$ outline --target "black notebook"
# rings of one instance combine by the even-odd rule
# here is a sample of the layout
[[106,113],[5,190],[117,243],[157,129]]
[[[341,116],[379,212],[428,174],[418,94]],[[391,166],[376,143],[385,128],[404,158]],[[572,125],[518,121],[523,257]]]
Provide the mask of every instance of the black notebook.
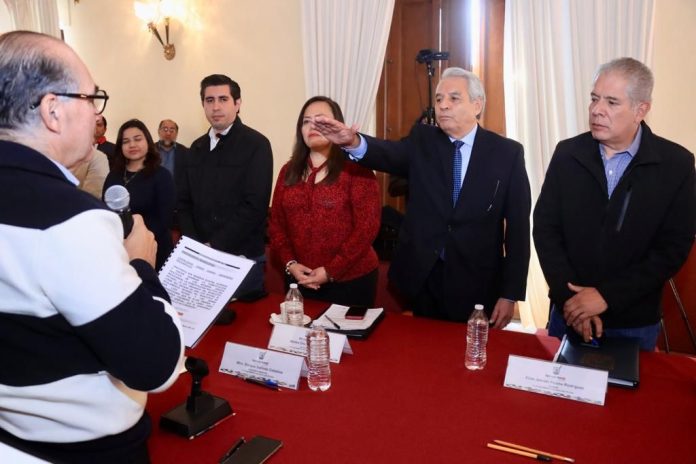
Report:
[[635,389],[639,383],[639,343],[637,338],[611,338],[603,337],[598,340],[597,347],[586,343],[579,337],[564,337],[558,352],[557,362],[584,367],[608,371],[608,384]]
[[315,319],[314,324],[323,326],[328,331],[344,334],[348,337],[362,339],[367,338],[383,318],[385,313],[383,308],[368,308],[365,312],[364,317],[358,320],[347,318],[349,307],[347,306],[332,304],[322,315]]

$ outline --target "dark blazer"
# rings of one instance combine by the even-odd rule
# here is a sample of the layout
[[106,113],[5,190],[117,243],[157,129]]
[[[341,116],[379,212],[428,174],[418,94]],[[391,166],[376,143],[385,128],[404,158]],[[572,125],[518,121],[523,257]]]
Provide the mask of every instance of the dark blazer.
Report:
[[210,242],[213,248],[234,254],[253,258],[263,255],[265,251],[265,229],[273,175],[273,158],[270,142],[262,134],[247,126],[237,117],[228,134],[220,139],[214,150],[210,151],[210,140],[207,133],[194,141],[185,156],[177,160],[177,205],[179,224],[182,234],[202,242]]
[[106,154],[109,162],[109,169],[112,170],[113,168],[113,164],[115,148],[115,144],[106,140],[104,143],[95,145],[98,150]]
[[406,296],[412,298],[419,293],[444,248],[445,305],[450,320],[466,321],[475,304],[483,304],[489,316],[499,297],[524,301],[530,251],[529,220],[531,205],[530,188],[524,164],[523,148],[520,144],[479,127],[475,139],[469,164],[457,204],[453,207],[451,198],[453,169],[452,164],[454,147],[448,136],[438,127],[418,124],[400,141],[385,141],[366,136],[368,151],[360,163],[368,167],[408,178],[410,196],[407,211],[399,236],[398,246],[388,276]]
[[[176,183],[180,182],[177,177],[179,175],[177,166],[186,161],[179,161],[183,158],[186,158],[189,148],[184,145],[174,141],[174,149],[173,172],[171,172],[173,178]],[[162,156],[163,150],[160,140],[155,144],[158,151]]]
[[549,285],[551,301],[560,309],[574,293],[567,288],[567,282],[596,288],[609,305],[601,317],[605,326],[611,328],[641,327],[659,322],[661,314],[660,304],[662,288],[666,281],[677,272],[687,257],[694,239],[696,207],[694,156],[681,146],[653,134],[644,122],[639,149],[609,199],[606,178],[597,140],[588,132],[559,143],[551,160],[534,213],[534,241],[542,269]]

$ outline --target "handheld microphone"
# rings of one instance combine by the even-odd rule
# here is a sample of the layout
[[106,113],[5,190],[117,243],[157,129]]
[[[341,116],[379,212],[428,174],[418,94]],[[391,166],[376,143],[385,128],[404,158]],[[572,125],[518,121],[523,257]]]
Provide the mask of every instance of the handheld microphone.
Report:
[[123,225],[124,233],[124,238],[130,234],[133,226],[133,220],[129,205],[130,201],[130,196],[128,191],[124,186],[118,185],[113,185],[106,190],[104,194],[104,201],[109,208],[120,216]]

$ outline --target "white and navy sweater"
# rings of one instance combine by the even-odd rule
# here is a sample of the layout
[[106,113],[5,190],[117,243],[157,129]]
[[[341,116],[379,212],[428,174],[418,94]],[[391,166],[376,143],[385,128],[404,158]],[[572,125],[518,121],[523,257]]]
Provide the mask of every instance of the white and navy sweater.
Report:
[[24,440],[54,443],[71,443],[99,439],[124,432],[142,420],[147,391],[164,390],[176,380],[183,358],[183,338],[179,320],[152,268],[141,259],[130,262],[123,244],[123,230],[119,218],[96,199],[76,188],[48,158],[25,146],[0,140],[0,357],[0,429]]

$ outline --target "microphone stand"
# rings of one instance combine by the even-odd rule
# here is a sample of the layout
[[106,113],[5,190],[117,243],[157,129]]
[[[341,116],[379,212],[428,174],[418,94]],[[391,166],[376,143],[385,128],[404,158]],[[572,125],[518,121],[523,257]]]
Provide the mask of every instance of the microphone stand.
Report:
[[434,67],[431,61],[426,61],[426,68],[428,84],[428,105],[423,114],[421,120],[425,119],[426,124],[431,125],[435,125],[435,116],[433,103],[432,88],[432,82],[434,74]]
[[202,390],[202,380],[208,373],[207,363],[202,359],[189,357],[186,361],[186,369],[191,373],[192,379],[191,393],[185,402],[179,405],[162,415],[160,419],[160,427],[191,439],[209,430],[234,412],[227,401]]

